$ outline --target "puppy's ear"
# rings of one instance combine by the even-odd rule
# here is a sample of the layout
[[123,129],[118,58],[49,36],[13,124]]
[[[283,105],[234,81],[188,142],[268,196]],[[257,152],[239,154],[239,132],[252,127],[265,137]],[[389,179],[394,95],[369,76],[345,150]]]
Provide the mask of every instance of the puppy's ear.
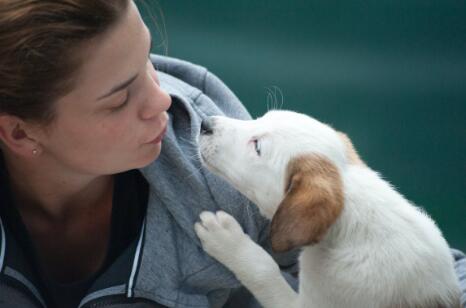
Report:
[[336,166],[327,159],[316,155],[309,155],[293,159],[288,166],[288,182],[285,197],[279,206],[271,222],[271,235],[272,249],[277,252],[289,251],[294,248],[317,243],[322,239],[328,229],[339,216],[343,208],[343,191],[341,178]]

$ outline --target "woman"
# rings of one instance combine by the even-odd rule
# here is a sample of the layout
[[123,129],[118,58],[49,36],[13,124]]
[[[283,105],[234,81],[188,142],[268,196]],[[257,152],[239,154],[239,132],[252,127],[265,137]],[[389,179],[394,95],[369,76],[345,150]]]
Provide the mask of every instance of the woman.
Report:
[[[216,114],[248,119],[247,111],[223,83],[203,68],[178,60],[150,55],[151,36],[134,3],[129,0],[63,0],[57,1],[7,0],[0,3],[0,212],[2,233],[0,256],[0,307],[220,307],[227,304],[238,307],[231,296],[239,285],[231,274],[203,252],[192,228],[201,211],[224,209],[236,217],[250,236],[267,248],[267,224],[246,200],[226,184],[204,170],[197,159],[196,140],[202,118]],[[274,255],[282,266],[294,271],[295,254]]]

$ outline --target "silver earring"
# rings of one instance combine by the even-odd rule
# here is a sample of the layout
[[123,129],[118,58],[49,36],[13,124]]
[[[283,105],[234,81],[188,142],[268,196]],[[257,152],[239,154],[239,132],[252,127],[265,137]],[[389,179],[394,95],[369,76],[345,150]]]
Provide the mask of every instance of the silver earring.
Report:
[[37,149],[33,149],[32,151],[33,155],[37,155],[38,154],[38,150]]

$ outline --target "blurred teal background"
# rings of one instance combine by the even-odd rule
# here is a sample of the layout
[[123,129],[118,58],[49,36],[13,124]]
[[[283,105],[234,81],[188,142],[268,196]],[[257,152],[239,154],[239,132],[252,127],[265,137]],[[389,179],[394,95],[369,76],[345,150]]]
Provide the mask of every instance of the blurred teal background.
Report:
[[[437,222],[451,246],[466,250],[466,1],[438,0],[354,0],[350,1],[322,0],[245,0],[229,1],[207,0],[198,1],[146,0],[149,8],[140,5],[145,19],[159,44],[154,52],[184,59],[204,66],[217,75],[233,90],[254,116],[259,116],[275,103],[282,107],[309,114],[348,134],[363,158],[372,168],[378,171],[411,201],[424,208]],[[157,26],[149,15],[149,11],[154,15]]]

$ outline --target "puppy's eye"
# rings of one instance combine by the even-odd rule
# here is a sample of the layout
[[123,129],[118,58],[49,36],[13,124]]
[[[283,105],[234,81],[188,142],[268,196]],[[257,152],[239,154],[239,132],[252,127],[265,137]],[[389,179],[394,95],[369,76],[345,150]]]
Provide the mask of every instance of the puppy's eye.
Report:
[[261,148],[260,143],[258,139],[254,139],[253,141],[254,143],[255,150],[258,156],[262,155],[261,154]]

